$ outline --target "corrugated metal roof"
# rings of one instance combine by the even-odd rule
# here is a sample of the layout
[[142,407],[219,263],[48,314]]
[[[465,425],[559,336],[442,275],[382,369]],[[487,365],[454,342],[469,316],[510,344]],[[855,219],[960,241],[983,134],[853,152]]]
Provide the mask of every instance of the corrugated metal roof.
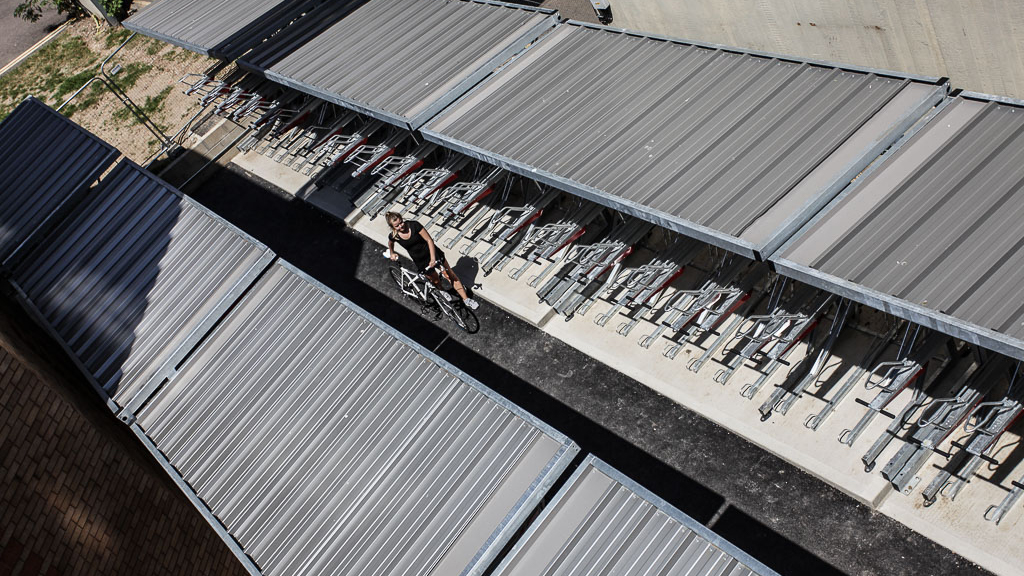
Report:
[[354,10],[368,1],[366,0],[334,0],[334,1],[322,3],[309,11],[239,59],[239,65],[250,70],[262,72],[269,68],[336,24]]
[[115,404],[122,407],[172,370],[207,328],[273,258],[270,251],[126,159],[119,164],[61,225],[34,248],[13,269],[13,280],[47,325]]
[[768,576],[776,573],[598,459],[590,455],[562,488],[495,572],[495,576],[560,576],[602,574],[621,576],[746,576],[754,574]]
[[28,97],[0,124],[0,263],[7,259],[33,232],[74,199],[75,194],[90,185],[120,155],[116,149],[78,126],[33,97]]
[[286,264],[277,264],[268,272],[177,373],[140,412],[137,422],[265,574],[453,575],[481,572],[579,450],[569,441],[426,351]]
[[122,22],[125,28],[203,54],[230,60],[235,59],[301,14],[324,0],[159,0]]
[[423,128],[427,138],[677,231],[750,256],[770,252],[917,119],[940,99],[946,87],[852,70],[825,67],[571,23],[562,25]]
[[841,196],[787,248],[773,258],[781,270],[859,301],[1024,360],[1024,354],[1024,224],[1024,107],[957,97],[880,165]]
[[[557,22],[554,12],[479,0],[372,0],[289,53],[277,53],[280,42],[270,43],[267,54],[259,50],[243,61],[248,67],[264,70],[267,78],[400,126],[416,128]],[[304,24],[295,30],[300,36],[306,29]]]

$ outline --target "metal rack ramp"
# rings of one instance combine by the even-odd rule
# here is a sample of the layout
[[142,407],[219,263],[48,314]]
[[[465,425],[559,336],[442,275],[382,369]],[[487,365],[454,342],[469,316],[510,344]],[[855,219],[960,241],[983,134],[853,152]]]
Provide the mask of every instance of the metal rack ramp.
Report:
[[64,222],[28,251],[11,270],[12,280],[24,305],[67,351],[113,411],[120,411],[123,419],[131,420],[131,412],[180,362],[188,352],[267,266],[275,256],[269,249],[126,159],[112,170]]
[[1019,287],[1024,283],[1024,225],[1024,103],[1001,102],[981,95],[963,94],[945,101],[929,120],[891,150],[884,161],[852,185],[771,260],[781,273],[916,323],[1017,359],[1024,359],[1024,300]]
[[10,258],[36,230],[55,220],[68,211],[83,191],[99,177],[120,155],[119,151],[53,110],[34,97],[29,97],[11,112],[0,125],[0,265]]
[[[269,79],[398,126],[414,130],[465,93],[470,88],[557,23],[556,11],[482,0],[373,0],[339,18],[331,2],[311,13],[240,60],[242,66],[262,73]],[[314,36],[309,28],[319,30],[323,21],[333,20],[333,24]],[[302,41],[291,40],[293,34]]]
[[229,61],[234,60],[300,15],[324,0],[158,0],[121,23],[124,27],[135,32],[158,39],[195,52]]
[[618,576],[637,576],[655,574],[670,576],[778,576],[775,572],[699,523],[637,484],[617,470],[592,455],[587,457],[494,572],[495,576],[567,576],[571,574],[614,574]]
[[573,442],[285,262],[278,261],[140,411],[133,430],[219,521],[261,574],[444,575],[481,573],[516,532],[579,451]]
[[766,257],[943,97],[948,87],[937,79],[871,71],[751,53],[574,22],[563,23],[422,128],[427,139],[622,212],[752,258]]

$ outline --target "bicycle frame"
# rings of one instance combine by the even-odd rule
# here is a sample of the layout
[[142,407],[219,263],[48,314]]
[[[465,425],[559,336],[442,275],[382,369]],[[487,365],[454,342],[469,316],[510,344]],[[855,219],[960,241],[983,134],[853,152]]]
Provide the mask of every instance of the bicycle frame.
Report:
[[414,272],[403,266],[398,267],[401,274],[401,283],[400,288],[404,294],[414,299],[422,301],[425,304],[433,304],[431,292],[438,290],[423,273]]

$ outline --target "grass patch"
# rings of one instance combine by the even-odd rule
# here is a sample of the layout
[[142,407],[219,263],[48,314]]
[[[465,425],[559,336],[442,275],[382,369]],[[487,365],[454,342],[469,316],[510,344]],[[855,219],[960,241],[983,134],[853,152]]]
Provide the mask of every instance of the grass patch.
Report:
[[77,90],[82,86],[97,73],[98,67],[91,67],[79,73],[67,77],[57,86],[53,96],[54,101],[58,102],[62,102],[68,94],[70,94]]
[[133,62],[123,67],[121,71],[113,78],[118,87],[124,90],[128,90],[134,86],[142,76],[152,70],[153,66],[147,63]]
[[[168,86],[155,96],[147,96],[145,100],[140,106],[141,111],[152,120],[153,115],[159,112],[163,109],[163,105],[166,99],[173,90],[173,86]],[[131,112],[128,108],[123,107],[116,110],[112,115],[114,119],[132,126],[140,122]]]
[[114,48],[124,42],[132,33],[130,30],[122,27],[118,27],[111,30],[107,35],[105,39],[105,44],[106,48]]
[[76,113],[90,108],[99,102],[100,99],[107,87],[101,82],[94,82],[89,88],[78,95],[75,100],[70,103],[61,110],[61,113],[70,118]]
[[155,55],[160,52],[163,48],[168,45],[164,42],[157,39],[153,38],[149,39],[145,49],[146,53],[151,56]]
[[95,65],[99,58],[85,43],[80,36],[62,36],[52,42],[38,51],[12,71],[0,78],[0,117],[4,117],[27,96],[34,95],[42,98],[49,94],[66,95],[78,89],[95,71]]

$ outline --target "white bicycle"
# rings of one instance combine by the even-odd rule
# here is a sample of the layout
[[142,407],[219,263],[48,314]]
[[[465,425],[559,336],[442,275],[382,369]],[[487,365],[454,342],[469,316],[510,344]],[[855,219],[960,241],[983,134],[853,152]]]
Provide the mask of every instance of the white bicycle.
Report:
[[[394,260],[389,268],[389,274],[391,278],[403,294],[420,305],[423,312],[432,312],[435,317],[445,316],[460,328],[470,334],[476,333],[479,329],[479,321],[474,312],[465,306],[461,299],[451,294],[451,290],[446,290],[433,284],[424,273],[413,271],[401,265]],[[440,264],[436,264],[433,269],[444,282],[444,275],[440,273]],[[383,255],[389,256],[386,250]]]

